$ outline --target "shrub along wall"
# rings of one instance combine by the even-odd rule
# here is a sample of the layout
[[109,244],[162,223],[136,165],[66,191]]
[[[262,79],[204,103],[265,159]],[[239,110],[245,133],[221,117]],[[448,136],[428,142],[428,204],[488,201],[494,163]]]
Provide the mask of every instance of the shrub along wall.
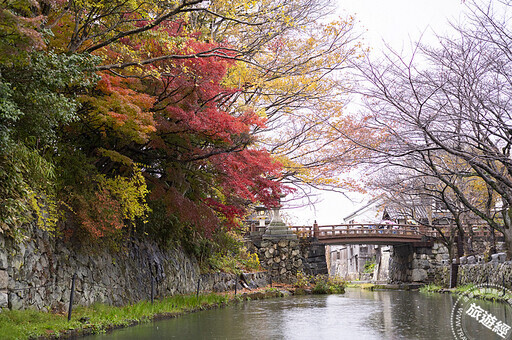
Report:
[[[166,250],[147,240],[132,240],[120,252],[75,246],[63,242],[34,227],[31,231],[27,242],[18,245],[0,235],[0,307],[8,307],[14,309],[35,308],[40,309],[45,308],[60,311],[66,310],[69,301],[72,277],[76,272],[75,304],[89,305],[97,302],[118,305],[150,299],[152,279],[156,297],[160,296],[192,293],[196,291],[200,279],[200,291],[222,291],[234,288],[235,275],[222,273],[201,275],[197,261],[189,256],[180,248]],[[247,276],[246,280],[254,286],[266,285],[266,273]]]

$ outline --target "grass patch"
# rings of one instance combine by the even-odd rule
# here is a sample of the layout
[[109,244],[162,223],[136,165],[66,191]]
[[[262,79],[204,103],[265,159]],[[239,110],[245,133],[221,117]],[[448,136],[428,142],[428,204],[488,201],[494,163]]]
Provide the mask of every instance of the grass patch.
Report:
[[359,288],[367,290],[372,290],[372,291],[374,290],[376,285],[371,283],[363,283],[359,285],[358,284]]
[[361,284],[350,282],[351,283],[347,283],[346,288],[359,288]]
[[470,291],[475,289],[475,285],[473,284],[467,284],[465,285],[454,287],[452,291],[456,294],[464,294]]
[[344,294],[345,292],[346,282],[342,279],[318,275],[314,279],[314,286],[312,290],[313,294]]
[[340,278],[336,277],[330,277],[326,275],[318,275],[314,276],[310,275],[307,275],[302,272],[298,272],[296,276],[296,280],[294,284],[295,290],[295,295],[302,295],[306,294],[306,290],[310,290],[314,294],[344,294],[347,283]]
[[485,288],[477,287],[473,284],[470,284],[457,287],[454,290],[455,293],[461,295],[465,294],[473,298],[477,298],[492,301],[506,301],[512,299],[512,295],[505,290],[505,292],[498,287],[493,287]]
[[472,298],[482,299],[492,301],[512,301],[512,295],[503,290],[498,287],[481,288],[473,284],[469,284],[458,286],[454,288],[450,289],[445,289],[439,285],[430,284],[420,288],[420,292],[425,293],[430,293],[443,291],[445,292],[447,291],[459,295],[467,295]]
[[364,283],[359,285],[359,287],[362,289],[369,290],[373,291],[379,289],[389,289],[386,285],[382,285],[369,283]]
[[65,332],[72,330],[87,333],[99,333],[109,329],[126,326],[133,324],[150,321],[154,318],[160,316],[175,316],[196,310],[205,309],[229,303],[230,299],[228,295],[214,294],[208,294],[197,297],[193,295],[186,295],[169,297],[161,300],[155,300],[154,304],[145,301],[130,305],[119,307],[97,304],[87,307],[75,307],[72,318],[68,323],[66,315],[60,315],[31,310],[18,311],[5,310],[0,313],[0,333],[2,339],[27,339],[39,337],[52,337],[61,335]]
[[433,284],[429,284],[419,288],[419,291],[423,293],[435,293],[440,292],[443,288],[444,287],[437,285]]

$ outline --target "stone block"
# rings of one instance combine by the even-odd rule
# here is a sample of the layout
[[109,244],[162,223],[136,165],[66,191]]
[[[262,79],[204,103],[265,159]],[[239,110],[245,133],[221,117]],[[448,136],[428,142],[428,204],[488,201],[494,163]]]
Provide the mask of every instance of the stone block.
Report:
[[419,264],[419,260],[415,259],[413,259],[411,263],[411,268],[414,269],[420,268]]
[[8,285],[9,277],[8,272],[5,270],[0,270],[0,290],[7,289]]
[[422,269],[414,269],[412,272],[411,277],[411,281],[416,282],[421,282],[425,281],[428,277],[426,270]]
[[422,269],[429,269],[431,267],[430,262],[431,261],[425,260],[420,260],[419,263],[419,268]]
[[23,309],[23,302],[21,298],[16,294],[10,294],[10,305],[9,307],[14,310],[19,310]]
[[506,254],[502,252],[501,252],[497,254],[498,256],[498,260],[500,263],[504,263],[506,260]]
[[[4,251],[0,251],[0,269],[7,269],[8,265],[7,253]],[[0,249],[2,249],[1,247]]]
[[475,256],[471,256],[467,257],[467,264],[476,264],[476,260]]
[[4,292],[0,292],[0,308],[7,308],[8,306],[8,294]]
[[492,254],[491,257],[491,262],[498,263],[499,261],[498,262],[499,258],[499,255],[497,254]]
[[263,248],[267,248],[273,244],[269,241],[267,240],[263,240],[265,241],[262,241],[261,246]]

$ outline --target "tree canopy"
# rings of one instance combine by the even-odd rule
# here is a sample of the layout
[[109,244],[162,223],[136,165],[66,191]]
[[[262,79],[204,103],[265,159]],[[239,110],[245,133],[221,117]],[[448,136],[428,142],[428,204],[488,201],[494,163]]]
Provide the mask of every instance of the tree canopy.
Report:
[[191,0],[169,1],[9,0],[2,3],[0,12],[0,231],[18,237],[23,231],[22,224],[36,216],[40,227],[70,235],[87,235],[94,238],[119,238],[131,231],[149,233],[156,237],[166,237],[181,228],[189,233],[208,236],[220,228],[237,226],[252,201],[272,206],[299,181],[306,184],[333,185],[328,178],[338,172],[332,164],[340,163],[339,155],[347,146],[341,144],[332,126],[343,122],[341,96],[346,87],[337,79],[349,59],[358,57],[360,47],[351,33],[353,23],[351,19],[327,23],[324,19],[330,3],[319,0],[299,0],[217,1]]

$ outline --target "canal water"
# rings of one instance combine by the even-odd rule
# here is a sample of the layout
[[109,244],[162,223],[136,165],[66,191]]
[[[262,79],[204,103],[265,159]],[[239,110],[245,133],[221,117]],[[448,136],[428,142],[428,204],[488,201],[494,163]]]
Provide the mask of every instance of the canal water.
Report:
[[[164,320],[118,330],[108,334],[86,337],[90,340],[139,339],[228,339],[258,340],[275,339],[349,339],[353,340],[382,339],[453,339],[450,323],[451,311],[456,298],[449,294],[425,294],[415,291],[370,291],[355,289],[348,289],[344,295],[313,295],[246,302],[220,309],[199,312],[168,320]],[[492,302],[482,302],[488,304]]]

